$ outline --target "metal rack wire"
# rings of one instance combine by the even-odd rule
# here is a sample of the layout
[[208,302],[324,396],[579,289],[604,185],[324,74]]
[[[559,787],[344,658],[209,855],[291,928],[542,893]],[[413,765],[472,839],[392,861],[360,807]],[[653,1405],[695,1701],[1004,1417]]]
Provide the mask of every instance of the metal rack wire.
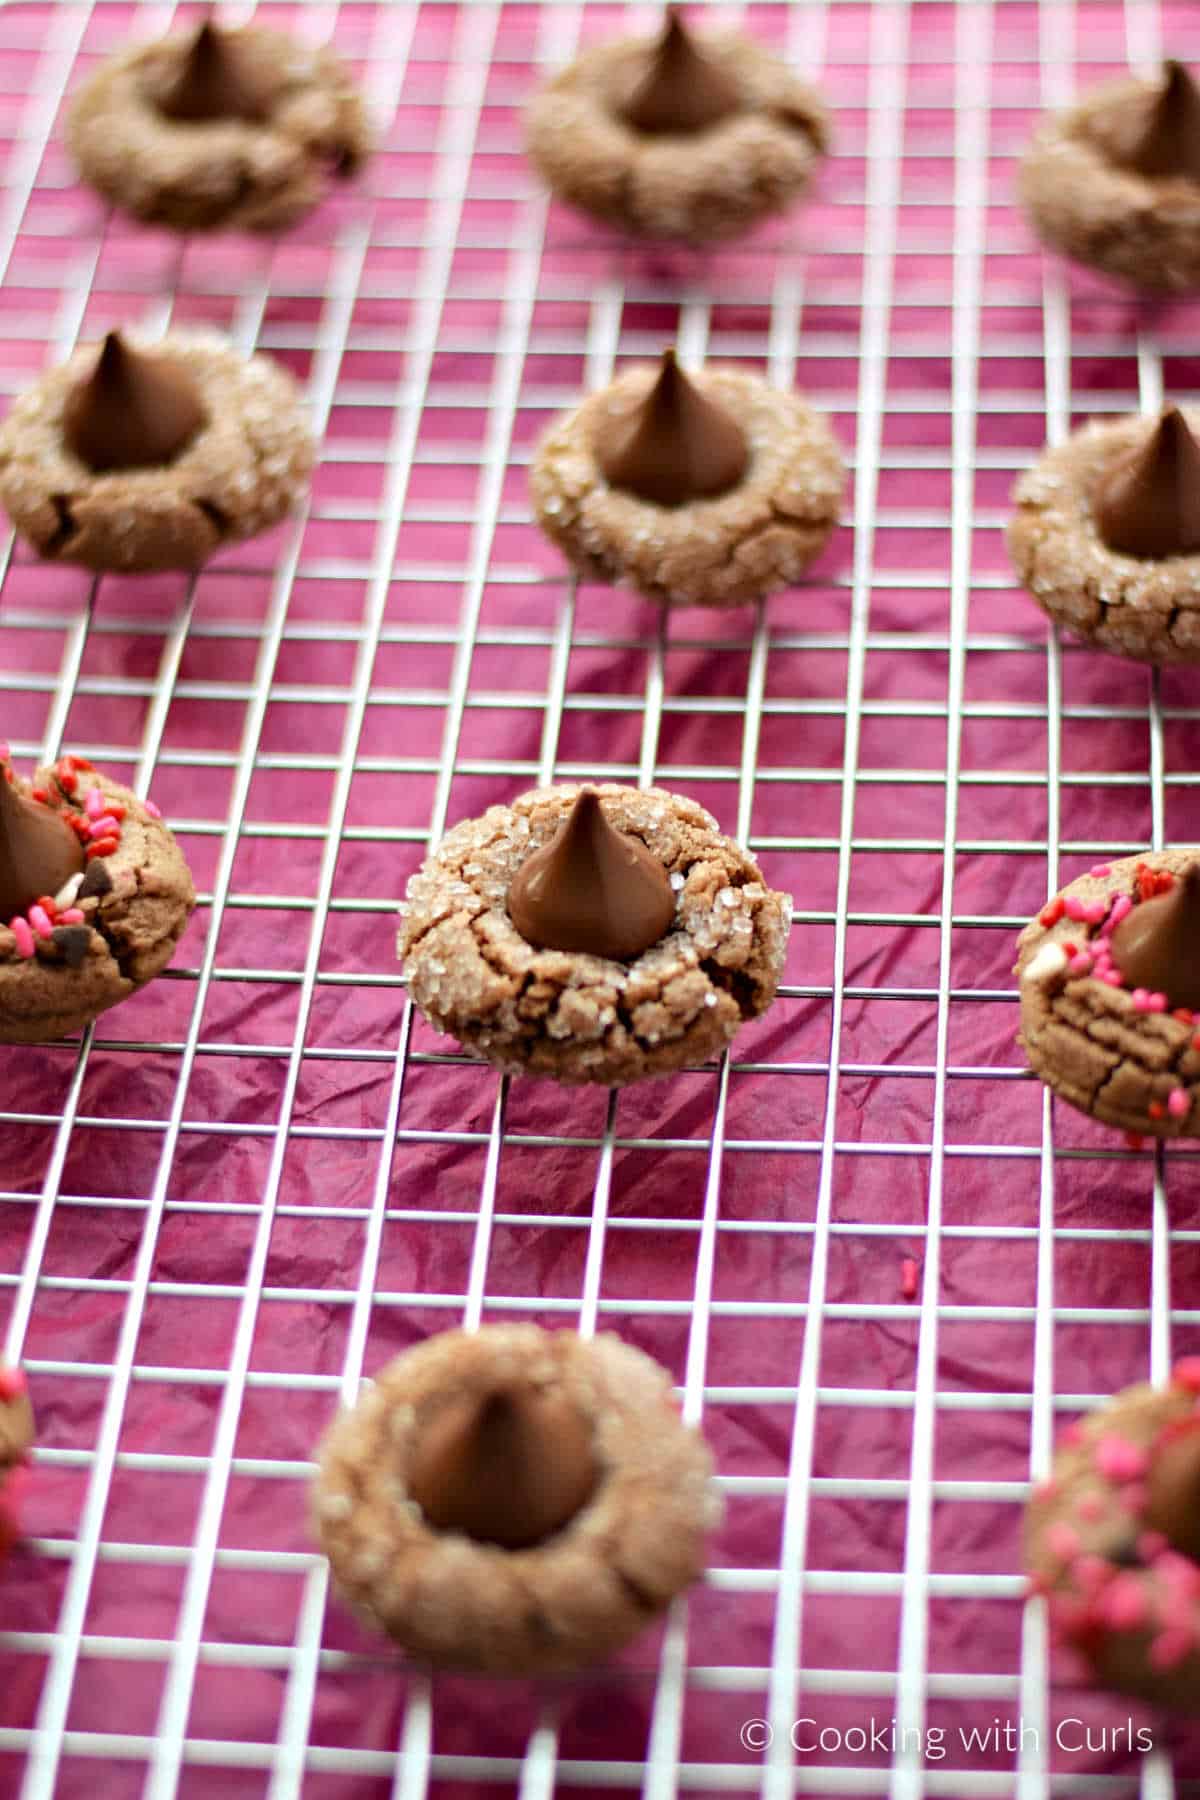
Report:
[[[325,442],[310,507],[287,531],[222,557],[196,580],[90,581],[5,543],[0,571],[0,692],[18,759],[72,747],[156,794],[195,867],[203,902],[173,970],[75,1045],[2,1054],[0,1272],[6,1355],[28,1367],[41,1426],[26,1529],[0,1583],[0,1792],[333,1800],[500,1792],[1034,1795],[1188,1792],[1197,1747],[1155,1731],[1150,1755],[1075,1738],[1115,1730],[1126,1714],[1051,1678],[1043,1615],[1020,1600],[1018,1512],[1063,1416],[1170,1362],[1200,1326],[1185,1280],[1199,1240],[1189,1151],[1156,1157],[1050,1108],[1016,1053],[1010,936],[1058,882],[1098,856],[1193,839],[1199,712],[1186,674],[1156,677],[1056,641],[1012,582],[1000,540],[1012,476],[1083,413],[1125,410],[1199,387],[1187,307],[1140,311],[1089,279],[1043,264],[1011,207],[1011,163],[1037,110],[1116,67],[1199,53],[1194,22],[1175,0],[752,0],[740,16],[824,84],[840,125],[823,191],[796,220],[708,260],[628,251],[547,205],[520,160],[518,105],[539,73],[649,10],[562,0],[360,0],[257,9],[336,43],[359,68],[383,127],[368,183],[274,246],[174,244],[99,215],[63,160],[61,100],[96,55],[189,12],[116,0],[41,0],[0,10],[0,389],[6,395],[114,321],[212,323],[296,369]],[[392,1354],[430,1329],[500,1315],[619,1331],[665,1361],[713,1443],[729,1508],[708,1584],[611,1669],[553,1690],[434,1679],[399,1667],[340,1614],[304,1524],[310,1447],[332,1409]],[[497,1082],[413,1018],[390,947],[402,882],[447,824],[533,782],[600,771],[695,793],[797,899],[782,998],[720,1066],[608,1097]],[[845,529],[806,587],[753,613],[667,617],[626,595],[570,586],[531,524],[522,471],[551,412],[668,340],[797,385],[833,416],[854,471]]]

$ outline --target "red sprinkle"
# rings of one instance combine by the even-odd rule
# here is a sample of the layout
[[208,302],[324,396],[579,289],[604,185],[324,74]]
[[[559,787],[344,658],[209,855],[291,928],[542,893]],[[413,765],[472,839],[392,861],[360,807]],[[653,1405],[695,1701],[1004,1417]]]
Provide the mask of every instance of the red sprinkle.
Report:
[[1061,897],[1056,897],[1043,908],[1039,915],[1039,922],[1046,927],[1050,927],[1061,919],[1065,910],[1065,904]]
[[1172,1383],[1194,1393],[1200,1394],[1200,1356],[1189,1356],[1181,1359],[1175,1363],[1171,1373]]
[[42,908],[52,920],[56,915],[58,910],[56,901],[50,896],[43,895],[38,897],[36,904]]
[[1172,1017],[1186,1025],[1191,1025],[1194,1021],[1194,1016],[1191,1009],[1184,1007],[1172,1009]]
[[119,839],[110,835],[90,843],[86,851],[86,857],[89,861],[97,857],[111,855],[118,847]]
[[1156,1120],[1160,1120],[1164,1118],[1166,1113],[1166,1109],[1162,1102],[1153,1101],[1149,1103],[1147,1110],[1150,1118]]
[[905,1258],[902,1264],[902,1293],[904,1298],[908,1300],[915,1299],[918,1291],[918,1266],[916,1260],[912,1258]]
[[1131,1131],[1124,1134],[1124,1140],[1126,1147],[1132,1151],[1139,1151],[1143,1149],[1145,1141],[1144,1137],[1137,1133]]
[[0,1368],[0,1399],[11,1400],[27,1390],[27,1381],[23,1370],[12,1368]]
[[50,796],[48,790],[42,787],[34,787],[31,790],[32,798],[44,804],[49,802]]
[[78,777],[70,771],[59,767],[56,771],[56,778],[63,791],[73,795],[78,787]]

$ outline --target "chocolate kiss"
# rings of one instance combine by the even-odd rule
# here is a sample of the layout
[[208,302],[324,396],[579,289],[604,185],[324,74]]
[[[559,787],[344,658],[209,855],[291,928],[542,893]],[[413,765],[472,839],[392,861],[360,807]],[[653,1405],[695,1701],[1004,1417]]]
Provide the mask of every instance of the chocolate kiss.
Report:
[[595,791],[583,790],[551,843],[530,855],[517,872],[508,890],[508,910],[516,928],[529,943],[543,948],[588,953],[620,961],[632,959],[659,941],[675,920],[676,900],[668,875],[659,860],[636,838],[618,831],[608,822]]
[[168,464],[189,442],[207,418],[196,385],[181,363],[165,356],[144,355],[130,348],[115,331],[106,336],[91,376],[79,382],[68,395],[63,410],[63,430],[67,444],[78,457],[96,472]]
[[726,492],[742,480],[749,454],[742,428],[725,408],[709,398],[679,369],[673,349],[664,351],[659,376],[643,401],[631,412],[603,415],[593,431],[593,449],[601,470],[611,486],[627,490],[640,498],[668,508]]
[[1171,1432],[1155,1447],[1145,1480],[1146,1498],[1142,1519],[1144,1525],[1163,1534],[1174,1548],[1194,1560],[1200,1560],[1200,1420],[1188,1421],[1188,1429]]
[[159,111],[174,121],[194,123],[236,119],[260,124],[271,112],[271,89],[235,35],[223,32],[207,19],[201,23],[172,80],[156,102]]
[[664,31],[651,53],[650,63],[627,102],[620,109],[620,116],[633,128],[645,134],[689,134],[702,131],[742,108],[740,87],[717,62],[700,49],[686,29],[676,8],[668,7]]
[[1137,903],[1114,930],[1111,941],[1113,959],[1128,986],[1165,994],[1173,1006],[1200,1010],[1200,863],[1193,863],[1182,877],[1177,876],[1168,892]]
[[7,922],[43,895],[53,896],[84,867],[84,853],[78,838],[59,812],[45,804],[25,798],[0,769],[0,918]]
[[1096,521],[1101,538],[1110,548],[1138,557],[1159,559],[1200,550],[1200,448],[1178,408],[1172,407],[1164,412],[1144,444],[1123,458],[1106,477],[1099,490],[1095,506]]
[[534,1546],[563,1528],[588,1502],[599,1480],[589,1425],[576,1407],[560,1392],[523,1385],[500,1386],[485,1395],[458,1398],[446,1405],[419,1436],[408,1475],[408,1491],[432,1527],[515,1550]]
[[1164,63],[1165,80],[1152,104],[1146,123],[1131,151],[1122,159],[1124,165],[1147,177],[1184,176],[1200,182],[1200,94],[1187,68],[1177,60]]

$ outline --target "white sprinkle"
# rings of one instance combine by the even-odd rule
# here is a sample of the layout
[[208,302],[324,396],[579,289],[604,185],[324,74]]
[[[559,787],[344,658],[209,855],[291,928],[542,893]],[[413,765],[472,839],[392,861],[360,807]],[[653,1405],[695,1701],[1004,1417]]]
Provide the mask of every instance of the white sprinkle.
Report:
[[1065,970],[1069,959],[1061,946],[1055,943],[1046,943],[1040,950],[1024,971],[1023,981],[1035,983],[1043,983],[1054,979]]

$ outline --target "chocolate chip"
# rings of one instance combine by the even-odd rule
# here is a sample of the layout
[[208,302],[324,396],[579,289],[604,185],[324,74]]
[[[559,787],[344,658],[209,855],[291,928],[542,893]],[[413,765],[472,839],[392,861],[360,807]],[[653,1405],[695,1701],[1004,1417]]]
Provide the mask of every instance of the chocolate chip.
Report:
[[113,885],[111,876],[103,858],[94,858],[88,865],[76,897],[78,899],[101,896],[111,891]]
[[88,953],[92,934],[90,928],[84,925],[56,926],[52,932],[52,940],[61,953],[68,967],[75,968],[80,966]]

